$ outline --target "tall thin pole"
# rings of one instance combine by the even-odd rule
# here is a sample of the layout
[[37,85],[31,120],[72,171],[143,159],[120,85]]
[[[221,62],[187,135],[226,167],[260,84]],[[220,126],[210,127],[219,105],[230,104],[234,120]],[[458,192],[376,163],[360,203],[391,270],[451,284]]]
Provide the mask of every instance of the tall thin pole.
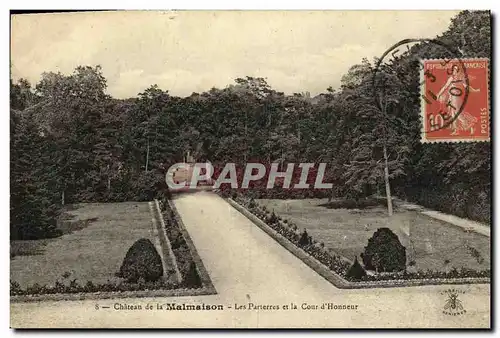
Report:
[[384,122],[383,126],[384,132],[384,142],[383,146],[384,166],[384,177],[386,194],[388,211],[388,215],[391,216],[393,215],[393,211],[391,191],[390,187],[389,174],[388,162],[387,145],[388,134],[387,125],[387,97],[382,107],[383,111],[383,116]]
[[145,172],[149,171],[148,170],[149,156],[150,145],[149,144],[149,138],[148,136],[147,143],[147,154],[146,159]]
[[389,216],[393,216],[393,210],[391,192],[389,178],[388,160],[386,143],[385,145],[384,143],[383,151],[385,163],[384,170],[385,187],[386,191],[387,200],[388,212]]

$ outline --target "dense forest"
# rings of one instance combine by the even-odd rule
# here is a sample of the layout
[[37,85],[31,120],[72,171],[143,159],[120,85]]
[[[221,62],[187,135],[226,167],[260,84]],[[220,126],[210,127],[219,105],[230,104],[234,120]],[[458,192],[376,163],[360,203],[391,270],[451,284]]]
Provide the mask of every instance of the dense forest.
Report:
[[[335,184],[328,194],[333,197],[361,197],[385,193],[384,170],[386,159],[390,184],[393,195],[433,208],[484,222],[490,222],[490,143],[420,144],[419,58],[435,58],[454,57],[448,50],[430,42],[421,42],[377,69],[377,76],[385,77],[384,114],[374,99],[373,81],[377,59],[353,65],[343,77],[339,89],[328,88],[320,95],[311,98],[306,92],[287,95],[274,89],[262,78],[249,77],[236,79],[234,84],[185,97],[176,97],[154,85],[131,99],[115,99],[106,93],[106,81],[99,66],[80,66],[71,75],[49,72],[43,74],[40,82],[34,85],[25,80],[11,81],[11,113],[10,118],[11,160],[11,217],[11,239],[31,239],[59,236],[56,221],[62,205],[80,202],[98,202],[152,199],[157,191],[165,188],[164,173],[170,164],[182,161],[185,151],[190,150],[198,160],[208,159],[214,163],[234,162],[241,163],[257,159],[269,163],[328,162],[327,181]],[[436,39],[457,51],[463,57],[490,57],[491,49],[490,13],[464,11],[453,19],[448,30]]]

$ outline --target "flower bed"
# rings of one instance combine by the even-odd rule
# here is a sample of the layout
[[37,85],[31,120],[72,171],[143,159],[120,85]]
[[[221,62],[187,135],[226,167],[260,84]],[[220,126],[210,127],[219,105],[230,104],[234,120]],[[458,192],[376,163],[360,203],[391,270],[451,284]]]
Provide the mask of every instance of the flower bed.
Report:
[[16,302],[74,300],[95,299],[128,298],[153,297],[173,297],[182,296],[205,295],[213,294],[213,291],[207,288],[182,288],[177,284],[165,283],[164,281],[135,283],[101,283],[101,284],[89,282],[85,284],[78,284],[75,280],[68,283],[57,281],[54,286],[40,285],[36,283],[24,289],[19,286],[17,282],[11,282],[10,289],[11,301]]
[[[260,226],[265,225],[276,233],[270,235],[319,273],[340,288],[375,287],[408,286],[434,284],[490,283],[491,270],[478,271],[469,269],[456,269],[446,272],[428,270],[424,271],[410,272],[405,271],[363,276],[360,280],[347,277],[346,273],[350,266],[349,262],[344,258],[327,251],[322,244],[309,237],[308,244],[304,245],[304,241],[301,242],[301,233],[296,225],[272,213],[264,207],[260,207],[253,199],[234,193],[230,195],[235,202],[257,219],[249,218]],[[333,274],[327,278],[328,273],[318,267],[317,262]],[[305,259],[305,254],[313,258],[315,262],[311,263],[309,258]],[[344,281],[339,283],[337,276],[341,277]],[[294,250],[289,249],[290,244],[294,246]],[[283,239],[287,240],[286,244],[282,243]]]
[[37,283],[34,284],[25,288],[21,288],[17,282],[11,280],[10,287],[10,292],[11,296],[41,295],[44,294],[58,294],[65,293],[70,294],[85,293],[108,292],[120,292],[146,290],[157,290],[164,289],[169,290],[177,287],[177,284],[167,283],[161,280],[154,282],[124,283],[114,283],[110,282],[106,283],[94,283],[90,281],[84,284],[79,284],[75,279],[68,282],[59,280],[53,285],[41,285]]
[[217,293],[199,255],[173,203],[167,198],[162,198],[159,203],[165,223],[165,229],[171,245],[172,251],[176,259],[182,280],[181,284],[185,286],[205,288],[213,294]]

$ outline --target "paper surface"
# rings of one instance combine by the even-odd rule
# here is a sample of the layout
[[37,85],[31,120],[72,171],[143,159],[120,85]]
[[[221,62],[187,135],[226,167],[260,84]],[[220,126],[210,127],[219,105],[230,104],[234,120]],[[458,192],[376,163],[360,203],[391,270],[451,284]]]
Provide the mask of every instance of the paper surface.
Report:
[[[489,12],[441,11],[121,11],[113,12],[13,15],[11,24],[11,328],[490,328],[491,220],[489,68],[491,50]],[[169,178],[174,184],[195,183],[189,189],[168,189]],[[185,162],[185,168],[168,171],[172,164]],[[279,179],[268,178],[273,169],[283,173]],[[363,277],[349,276],[357,264]],[[300,173],[312,162],[307,181]],[[432,73],[428,64],[440,64],[438,72]],[[143,238],[136,252],[130,248]],[[223,171],[228,182],[216,177]]]

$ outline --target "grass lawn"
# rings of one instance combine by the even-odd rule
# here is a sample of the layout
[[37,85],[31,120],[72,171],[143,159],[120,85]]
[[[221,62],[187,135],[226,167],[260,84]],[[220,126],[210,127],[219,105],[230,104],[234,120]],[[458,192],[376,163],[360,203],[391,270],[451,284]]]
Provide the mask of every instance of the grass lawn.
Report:
[[64,280],[63,275],[67,276],[67,280],[77,279],[77,283],[84,284],[89,280],[95,283],[102,283],[119,280],[114,274],[118,271],[127,251],[134,242],[141,238],[147,238],[156,244],[155,232],[153,230],[152,217],[147,202],[125,202],[123,203],[92,203],[78,204],[66,212],[60,227],[63,231],[64,235],[58,238],[33,241],[11,241],[11,281],[16,281],[23,287],[37,283],[41,285],[53,285],[58,280]]
[[[319,242],[323,242],[327,248],[351,260],[362,253],[369,239],[379,227],[389,227],[399,236],[403,245],[407,247],[411,259],[416,263],[415,268],[419,270],[430,269],[434,270],[447,271],[453,267],[459,268],[464,267],[472,269],[481,270],[490,268],[490,238],[473,232],[467,234],[459,227],[429,217],[414,211],[410,211],[396,208],[393,217],[389,220],[386,209],[380,206],[369,207],[362,209],[332,209],[321,205],[326,203],[327,199],[279,200],[273,200],[261,199],[256,201],[270,210],[274,210],[276,214],[295,223],[301,229],[306,228],[309,234]],[[470,251],[471,247],[476,249],[480,254],[482,260],[474,257]],[[404,236],[409,231],[401,229],[409,229],[410,236]]]

